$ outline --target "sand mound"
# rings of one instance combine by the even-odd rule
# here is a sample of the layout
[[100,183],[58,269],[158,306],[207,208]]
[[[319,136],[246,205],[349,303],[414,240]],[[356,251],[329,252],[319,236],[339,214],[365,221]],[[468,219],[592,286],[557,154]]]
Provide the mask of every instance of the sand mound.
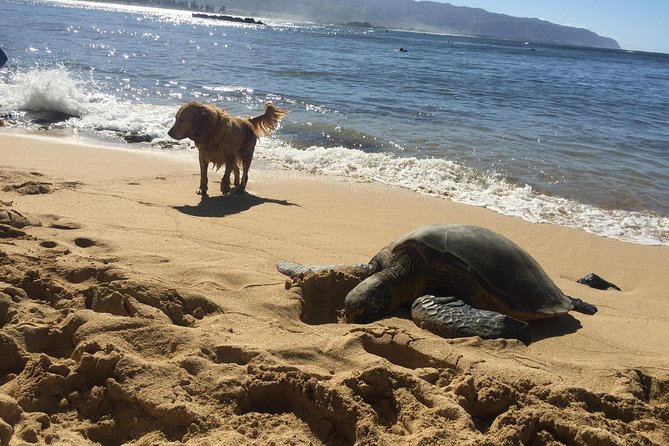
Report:
[[[213,336],[214,320],[228,311],[204,296],[175,288],[151,278],[137,278],[121,264],[110,265],[60,247],[45,248],[44,240],[34,237],[22,240],[25,253],[0,251],[0,347],[4,355],[0,368],[0,432],[3,445],[15,440],[50,443],[55,441],[106,444],[213,441],[234,444],[436,444],[442,442],[462,444],[651,444],[668,440],[660,434],[669,422],[668,383],[634,369],[617,374],[616,393],[595,393],[579,387],[551,383],[543,374],[526,373],[516,379],[504,369],[473,373],[473,359],[457,353],[457,344],[435,356],[426,343],[403,330],[373,326],[358,328],[333,341],[333,349],[354,365],[361,354],[386,359],[386,366],[354,367],[343,374],[289,362],[254,339]],[[323,302],[301,304],[301,319],[310,324],[336,324],[343,297],[327,295],[328,290],[355,286],[359,278],[325,274],[307,281],[310,295],[322,290]],[[501,349],[523,349],[519,342],[499,340],[491,343]],[[68,234],[74,247],[86,248],[94,244]]]

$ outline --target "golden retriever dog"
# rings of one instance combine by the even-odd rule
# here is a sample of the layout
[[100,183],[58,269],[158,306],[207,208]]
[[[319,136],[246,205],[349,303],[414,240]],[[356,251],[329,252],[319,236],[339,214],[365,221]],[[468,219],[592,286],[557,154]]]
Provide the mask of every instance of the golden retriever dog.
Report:
[[[248,181],[248,172],[252,159],[257,140],[261,136],[267,136],[271,131],[276,129],[278,123],[288,112],[277,108],[270,102],[265,103],[265,114],[252,118],[231,117],[224,109],[190,100],[177,111],[174,124],[168,132],[169,137],[179,140],[189,137],[198,149],[200,169],[200,186],[197,193],[203,196],[207,196],[208,185],[207,170],[210,163],[218,170],[225,163],[225,172],[221,181],[221,191],[224,195],[230,192],[230,174],[234,172],[234,184],[238,193],[244,192]],[[242,176],[240,182],[238,162],[242,165]]]

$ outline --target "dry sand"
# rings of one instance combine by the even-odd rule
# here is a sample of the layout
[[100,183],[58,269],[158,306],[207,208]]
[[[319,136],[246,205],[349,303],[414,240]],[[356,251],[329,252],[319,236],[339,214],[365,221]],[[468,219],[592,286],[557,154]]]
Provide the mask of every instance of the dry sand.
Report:
[[[214,196],[203,205],[195,194],[199,178],[195,152],[182,157],[82,145],[5,133],[0,138],[0,444],[83,444],[360,445],[549,445],[669,445],[669,248],[634,245],[557,226],[533,224],[484,210],[379,185],[277,170],[256,161],[250,172],[249,196]],[[365,262],[389,241],[419,226],[431,223],[466,223],[487,227],[507,236],[531,253],[566,293],[598,305],[599,313],[532,323],[535,341],[527,347],[516,340],[442,339],[417,327],[409,318],[399,315],[366,325],[338,323],[336,310],[344,296],[325,302],[297,287],[286,289],[286,279],[275,270],[277,260],[288,259],[307,264]],[[622,292],[593,290],[574,281],[592,271],[622,287]]]

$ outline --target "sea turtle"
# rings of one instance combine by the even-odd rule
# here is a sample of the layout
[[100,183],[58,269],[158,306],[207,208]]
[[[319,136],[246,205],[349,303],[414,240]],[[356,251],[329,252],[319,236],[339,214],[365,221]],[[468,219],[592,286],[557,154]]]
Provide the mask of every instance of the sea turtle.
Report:
[[366,323],[379,318],[405,304],[412,303],[411,316],[417,325],[444,337],[479,336],[483,338],[516,338],[528,345],[531,341],[531,330],[526,321],[562,315],[572,310],[592,315],[598,310],[595,306],[565,295],[530,255],[510,240],[488,229],[467,225],[441,224],[421,227],[392,242],[375,255],[368,264],[348,266],[306,266],[286,261],[278,262],[277,269],[282,273],[292,277],[298,277],[307,271],[348,270],[365,279],[347,294],[344,303],[346,321],[350,323]]

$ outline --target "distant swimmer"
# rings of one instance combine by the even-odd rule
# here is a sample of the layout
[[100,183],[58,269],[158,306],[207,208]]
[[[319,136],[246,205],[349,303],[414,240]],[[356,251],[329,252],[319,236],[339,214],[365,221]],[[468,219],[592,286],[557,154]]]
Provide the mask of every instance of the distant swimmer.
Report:
[[5,64],[7,62],[8,58],[1,48],[0,51],[0,68],[2,68]]
[[398,51],[401,52],[408,52],[408,50],[407,50],[402,47],[400,47]]

